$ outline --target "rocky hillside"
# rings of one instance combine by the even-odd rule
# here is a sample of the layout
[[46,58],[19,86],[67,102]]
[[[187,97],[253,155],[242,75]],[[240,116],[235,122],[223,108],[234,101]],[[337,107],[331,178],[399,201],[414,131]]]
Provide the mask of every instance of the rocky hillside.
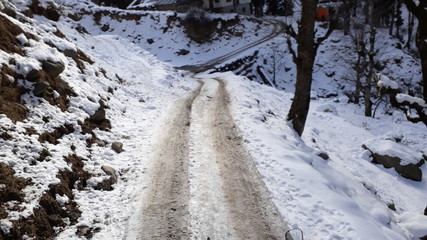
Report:
[[[51,239],[61,233],[68,239],[72,236],[81,236],[89,239],[111,221],[112,210],[105,206],[103,211],[97,211],[97,215],[93,214],[110,190],[116,197],[124,194],[119,192],[114,192],[113,184],[127,176],[124,172],[130,171],[127,163],[119,164],[118,155],[126,149],[122,142],[127,141],[118,127],[121,123],[120,116],[126,113],[126,100],[118,100],[118,96],[136,95],[134,106],[143,105],[157,100],[150,100],[148,91],[144,94],[134,93],[135,89],[125,90],[127,86],[134,85],[139,93],[144,87],[139,84],[129,84],[125,78],[104,68],[92,57],[65,36],[58,26],[60,21],[73,21],[62,7],[51,1],[34,1],[30,4],[16,3],[0,0],[0,147],[0,239],[25,239],[35,237],[39,239]],[[165,88],[171,88],[171,82],[179,84],[178,74],[172,69],[161,64],[144,52],[142,60],[150,59],[148,63],[139,62],[139,67],[150,66],[157,68],[155,76],[147,75],[142,81],[162,79]],[[155,108],[145,107],[139,113],[150,112],[154,117],[159,114]],[[99,218],[100,213],[107,215]],[[118,204],[111,199],[111,204]],[[129,208],[121,201],[124,208]],[[151,89],[160,88],[153,85]],[[175,76],[168,76],[169,72]]]

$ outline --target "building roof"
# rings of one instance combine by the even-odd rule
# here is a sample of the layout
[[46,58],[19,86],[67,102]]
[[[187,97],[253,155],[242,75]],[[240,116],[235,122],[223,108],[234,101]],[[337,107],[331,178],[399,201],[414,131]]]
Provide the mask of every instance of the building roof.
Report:
[[160,0],[155,4],[158,5],[167,5],[176,4],[177,0]]

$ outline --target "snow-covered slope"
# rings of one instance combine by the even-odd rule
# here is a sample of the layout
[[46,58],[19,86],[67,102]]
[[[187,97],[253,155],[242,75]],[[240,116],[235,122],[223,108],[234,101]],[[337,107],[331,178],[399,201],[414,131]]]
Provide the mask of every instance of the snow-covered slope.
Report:
[[[0,218],[1,237],[7,239],[19,239],[24,236],[64,239],[137,239],[141,196],[148,184],[149,149],[152,139],[175,100],[188,94],[198,83],[190,78],[185,78],[165,61],[177,66],[200,63],[226,53],[239,46],[256,40],[271,32],[271,25],[246,19],[231,28],[232,33],[215,35],[212,43],[198,44],[188,38],[174,13],[120,11],[116,9],[97,7],[89,1],[67,1],[40,1],[43,9],[60,9],[61,15],[58,21],[47,19],[50,15],[34,6],[27,7],[24,1],[0,1],[2,23],[8,22],[23,29],[8,35],[12,48],[0,49],[1,89],[14,89],[18,95],[17,101],[5,104],[24,112],[24,118],[13,121],[12,111],[0,115],[0,191],[1,195]],[[365,144],[387,150],[386,141],[392,141],[399,146],[392,154],[420,157],[427,154],[426,129],[425,125],[409,123],[401,112],[381,106],[375,119],[363,117],[363,109],[359,106],[347,103],[348,99],[342,91],[336,89],[338,80],[349,75],[346,66],[341,64],[349,53],[344,50],[333,53],[336,49],[346,49],[348,41],[338,31],[321,49],[315,72],[314,97],[303,139],[299,138],[291,129],[286,119],[292,96],[292,87],[295,70],[289,55],[285,55],[282,70],[277,73],[282,91],[256,83],[230,73],[211,75],[226,80],[233,105],[232,114],[255,164],[284,220],[293,228],[302,228],[307,239],[419,239],[427,234],[427,217],[423,215],[427,204],[427,180],[413,181],[402,177],[394,170],[372,163],[371,153],[361,146]],[[391,62],[383,72],[395,80],[419,75],[419,68],[407,54],[390,51],[387,46],[383,59]],[[242,55],[252,55],[255,50],[260,51],[259,65],[264,64],[266,71],[271,71],[271,57],[284,38],[278,38],[273,42],[267,43]],[[33,92],[36,80],[30,79],[32,68],[43,72],[37,79],[45,79],[52,87],[53,93],[37,98]],[[44,60],[63,63],[65,68],[58,77],[47,77],[43,65]],[[106,118],[100,123],[89,119],[100,108],[105,110]],[[112,184],[104,166],[113,167],[117,176],[117,183]],[[110,148],[113,142],[123,142],[123,152],[118,153]],[[37,14],[31,17],[20,14],[29,9]],[[333,98],[315,98],[329,94],[337,96]],[[425,164],[419,168],[425,175],[427,168]],[[224,19],[235,19],[235,15],[226,15]],[[190,52],[183,56],[181,48]]]

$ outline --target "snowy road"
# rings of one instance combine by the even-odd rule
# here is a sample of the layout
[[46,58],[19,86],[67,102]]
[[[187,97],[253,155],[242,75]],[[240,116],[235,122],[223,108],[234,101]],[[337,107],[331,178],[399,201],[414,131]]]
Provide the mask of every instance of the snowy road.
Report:
[[183,70],[187,70],[195,73],[199,73],[204,72],[210,69],[214,69],[216,65],[222,64],[231,59],[235,57],[252,48],[268,41],[276,37],[280,34],[284,32],[285,25],[281,21],[269,20],[268,22],[274,27],[271,33],[263,38],[257,41],[255,41],[241,48],[239,48],[222,56],[213,59],[208,61],[201,64],[193,65],[189,65],[178,67],[178,69]]
[[156,152],[151,177],[151,184],[144,193],[143,210],[142,239],[284,239],[285,225],[282,221],[280,215],[271,201],[267,190],[245,149],[228,109],[229,98],[225,88],[225,82],[219,79],[202,79],[199,87],[194,90],[190,96],[176,102],[166,121],[154,147]]

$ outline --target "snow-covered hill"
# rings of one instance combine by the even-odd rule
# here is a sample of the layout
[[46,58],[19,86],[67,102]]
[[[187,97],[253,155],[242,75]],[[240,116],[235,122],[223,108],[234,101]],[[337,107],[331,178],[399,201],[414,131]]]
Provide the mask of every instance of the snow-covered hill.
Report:
[[[180,15],[170,12],[135,12],[99,7],[88,1],[43,1],[27,6],[26,1],[3,1],[0,5],[1,30],[0,61],[1,65],[0,142],[0,239],[56,238],[61,239],[138,239],[141,197],[148,184],[150,147],[152,140],[176,99],[189,94],[198,82],[171,67],[201,63],[270,34],[271,24],[234,15],[218,16],[234,23],[229,26],[219,26],[212,42],[200,44],[188,38],[179,20]],[[321,47],[315,73],[314,95],[305,133],[301,139],[293,132],[285,118],[291,102],[295,70],[289,54],[283,57],[281,70],[277,72],[279,90],[265,86],[228,72],[209,75],[226,80],[233,107],[232,114],[258,170],[283,218],[291,228],[302,228],[307,239],[419,239],[427,234],[427,216],[423,215],[427,204],[427,180],[415,181],[404,178],[395,171],[373,163],[372,153],[361,145],[377,152],[393,154],[415,164],[420,163],[427,154],[426,131],[425,125],[409,123],[403,113],[382,105],[374,118],[363,117],[363,107],[349,103],[345,91],[352,85],[339,82],[350,74],[343,62],[351,62],[348,46],[349,40],[338,31]],[[384,36],[383,60],[389,62],[382,72],[401,84],[415,82],[409,76],[419,76],[419,67],[413,59],[402,51],[393,49],[393,41]],[[271,55],[285,41],[283,36],[255,48],[229,62],[258,53],[257,64],[272,73]],[[112,150],[112,142],[122,142],[124,151]],[[43,80],[51,87],[34,92]],[[55,63],[58,70],[54,75],[46,62]],[[112,181],[108,169],[113,169],[117,182]],[[419,168],[425,175],[427,168],[425,164]]]

